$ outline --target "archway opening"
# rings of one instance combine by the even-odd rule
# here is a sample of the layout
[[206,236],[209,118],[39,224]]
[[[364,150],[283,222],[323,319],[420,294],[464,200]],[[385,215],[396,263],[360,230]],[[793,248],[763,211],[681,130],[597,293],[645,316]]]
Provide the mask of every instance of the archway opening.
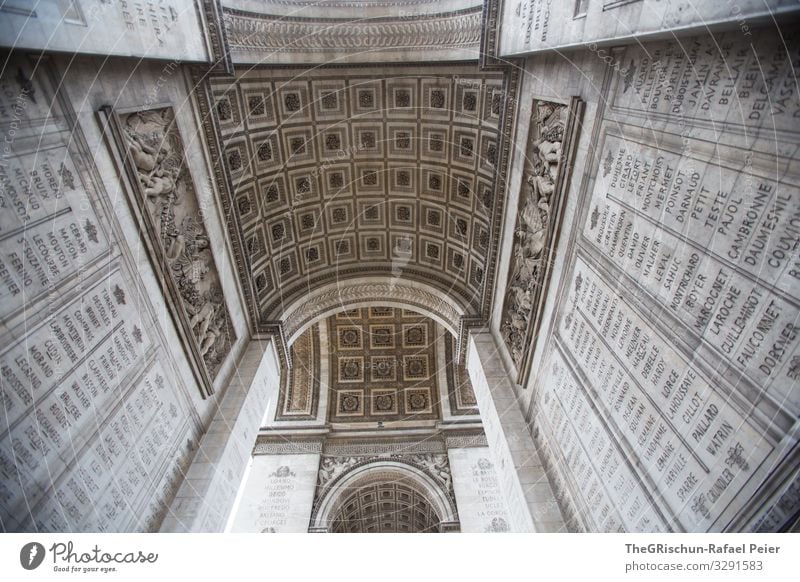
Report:
[[426,497],[414,488],[401,481],[387,481],[367,484],[343,493],[344,499],[329,525],[329,531],[333,533],[435,533],[439,531],[441,519],[436,510]]

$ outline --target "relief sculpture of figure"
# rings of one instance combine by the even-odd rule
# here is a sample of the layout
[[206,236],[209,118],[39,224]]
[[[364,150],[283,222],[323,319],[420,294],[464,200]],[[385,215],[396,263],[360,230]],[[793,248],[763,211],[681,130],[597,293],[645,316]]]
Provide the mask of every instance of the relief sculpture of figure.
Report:
[[232,333],[229,316],[220,290],[209,239],[203,223],[190,173],[187,169],[183,145],[171,107],[128,114],[124,117],[123,132],[128,154],[135,168],[140,188],[140,199],[158,235],[161,248],[161,258],[171,274],[188,320],[185,324],[190,328],[196,346],[209,373],[213,377],[230,349]]
[[560,104],[539,102],[535,105],[527,156],[527,160],[516,228],[511,270],[509,276],[506,305],[501,323],[501,334],[515,364],[519,365],[524,356],[527,335],[538,289],[541,285],[542,268],[550,230],[552,199],[556,186],[562,154],[562,145],[566,107]]

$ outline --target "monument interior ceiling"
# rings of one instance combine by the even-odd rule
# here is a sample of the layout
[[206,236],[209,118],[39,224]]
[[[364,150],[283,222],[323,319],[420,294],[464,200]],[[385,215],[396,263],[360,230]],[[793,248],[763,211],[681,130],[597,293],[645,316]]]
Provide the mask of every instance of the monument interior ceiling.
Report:
[[505,106],[504,73],[482,71],[474,65],[381,68],[321,67],[311,70],[255,67],[238,71],[235,77],[210,77],[210,111],[222,137],[222,153],[232,186],[231,230],[242,243],[237,261],[244,287],[251,295],[253,316],[259,324],[280,320],[285,305],[326,283],[377,275],[428,283],[453,297],[473,315],[486,310],[495,263],[502,198],[497,193],[503,113]]
[[35,3],[0,0],[0,406],[0,530],[32,532],[423,532],[776,532],[800,529],[800,53],[799,3],[788,0],[591,0],[39,0]]

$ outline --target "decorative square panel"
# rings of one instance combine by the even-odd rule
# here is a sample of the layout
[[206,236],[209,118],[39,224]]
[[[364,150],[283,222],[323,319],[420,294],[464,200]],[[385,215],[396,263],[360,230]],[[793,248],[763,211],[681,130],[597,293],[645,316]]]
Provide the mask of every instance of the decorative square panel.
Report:
[[352,206],[349,202],[348,203],[332,204],[328,205],[326,211],[326,219],[328,231],[333,232],[344,230],[353,230]]
[[469,281],[471,285],[475,288],[479,288],[482,286],[484,278],[484,270],[483,266],[479,263],[477,261],[473,260],[470,267],[470,274]]
[[394,325],[369,325],[369,336],[370,340],[369,344],[371,349],[393,349],[395,346],[395,335],[397,330]]
[[263,217],[273,216],[277,213],[281,213],[290,206],[285,186],[284,178],[282,174],[278,174],[273,176],[258,180],[257,187],[259,194],[259,205]]
[[450,100],[451,89],[450,84],[450,77],[437,79],[422,78],[423,107],[423,114],[427,117],[442,117],[446,118],[450,116],[452,107]]
[[370,363],[370,378],[372,382],[393,382],[397,380],[396,367],[396,356],[393,355],[389,356],[370,356],[369,365]]
[[497,142],[495,138],[487,135],[481,136],[480,157],[478,161],[479,169],[483,170],[489,174],[495,170],[498,158]]
[[245,108],[248,128],[253,129],[274,124],[275,116],[271,95],[269,91],[257,91],[245,89],[242,92]]
[[473,178],[466,175],[453,172],[451,176],[450,185],[450,191],[449,200],[464,210],[471,211],[473,207]]
[[443,248],[443,244],[439,242],[421,237],[422,252],[420,258],[421,262],[432,265],[436,267],[441,267],[443,264],[443,259],[444,253]]
[[224,155],[225,161],[232,178],[239,181],[245,180],[251,175],[250,164],[250,155],[247,146],[247,141],[243,139],[237,142],[233,142],[225,148]]
[[351,109],[356,115],[367,116],[371,114],[382,115],[384,106],[382,93],[381,82],[370,79],[355,79],[350,81],[350,97]]
[[340,263],[352,261],[356,258],[356,252],[355,235],[351,233],[347,234],[343,234],[339,236],[329,237],[329,247],[331,260],[332,264],[337,265]]
[[283,122],[289,122],[294,123],[311,121],[311,106],[308,89],[306,83],[288,83],[278,87],[277,92],[278,109]]
[[270,246],[273,250],[294,244],[294,237],[290,217],[285,215],[267,224],[267,230]]
[[421,230],[432,232],[438,234],[444,234],[445,215],[444,210],[440,207],[424,203],[420,204],[421,218],[421,222],[420,226]]
[[439,198],[443,198],[446,191],[446,174],[443,172],[438,170],[423,168],[422,171],[422,190],[424,194]]
[[345,159],[349,154],[344,153],[350,148],[347,139],[347,131],[343,128],[331,128],[320,130],[318,137],[319,141],[319,149],[321,157],[326,158],[333,158],[339,160]]
[[416,223],[415,219],[416,211],[416,204],[412,201],[407,202],[403,201],[394,201],[390,203],[391,214],[390,212],[390,223],[392,228],[401,227],[413,227]]
[[350,416],[356,417],[364,415],[364,390],[342,390],[337,392],[336,413],[337,416],[347,417]]
[[341,326],[337,327],[336,345],[339,350],[359,350],[364,348],[362,330],[360,326],[357,326]]
[[405,413],[409,415],[426,414],[431,414],[433,405],[431,398],[431,391],[427,388],[404,389],[404,399]]
[[301,163],[316,160],[316,156],[312,131],[305,129],[297,129],[284,132],[284,142],[283,146],[286,153],[286,164],[290,167]]
[[423,379],[427,379],[430,375],[430,371],[428,357],[425,353],[422,355],[407,355],[403,357],[403,377],[405,381],[413,381]]
[[394,415],[398,414],[398,401],[396,389],[374,389],[369,391],[370,405],[370,411],[373,416],[390,415]]
[[402,270],[403,266],[415,260],[415,237],[411,234],[391,234],[391,255],[393,271]]
[[450,128],[445,125],[437,125],[426,123],[422,127],[419,143],[421,156],[425,161],[434,161],[439,162],[449,160],[450,143],[451,139],[450,134]]
[[235,204],[236,211],[240,220],[245,224],[256,218],[258,215],[258,207],[256,201],[256,195],[253,186],[245,189],[236,197]]
[[271,292],[274,287],[272,279],[271,270],[268,265],[261,270],[256,272],[254,279],[254,286],[257,296],[260,297]]
[[464,79],[460,78],[456,84],[455,110],[461,115],[471,119],[480,117],[480,105],[479,101],[480,97],[482,84],[480,79]]
[[[234,131],[242,128],[242,117],[239,102],[239,95],[237,89],[234,87],[229,90],[221,92],[214,88],[214,96],[213,111],[221,127],[229,131]],[[226,88],[231,86],[226,84]]]
[[317,181],[317,176],[316,172],[307,170],[298,170],[289,173],[290,188],[294,204],[304,203],[311,201],[318,200],[319,196]]
[[317,241],[301,245],[301,257],[303,265],[303,269],[306,273],[328,263],[325,253],[325,248],[324,241]]
[[470,231],[470,217],[453,209],[448,217],[448,235],[451,240],[463,242],[465,247],[467,246],[467,241],[469,241]]
[[466,270],[466,261],[464,252],[453,248],[453,246],[448,244],[447,255],[447,260],[446,267],[448,271],[459,275]]
[[490,243],[490,235],[487,227],[481,224],[473,224],[473,238],[472,247],[475,252],[484,257],[487,255]]
[[323,227],[320,222],[319,210],[315,207],[305,209],[296,211],[295,223],[297,230],[299,239],[322,235],[324,231]]
[[417,185],[418,174],[417,169],[415,164],[399,162],[401,163],[389,163],[388,174],[389,195],[399,195],[414,196],[418,190],[418,183]]
[[391,307],[369,307],[369,318],[395,318],[395,309]]
[[423,324],[405,324],[402,326],[403,346],[405,348],[415,348],[426,347],[428,342],[427,325]]
[[418,137],[415,124],[388,124],[387,130],[388,136],[388,154],[391,159],[404,158],[414,158],[416,155]]
[[388,114],[397,117],[416,117],[419,105],[417,91],[417,79],[398,79],[386,82],[388,103],[386,109]]
[[338,358],[337,377],[339,383],[359,383],[364,381],[364,356],[342,356]]
[[338,119],[346,116],[346,112],[347,90],[343,82],[331,83],[333,82],[312,81],[312,87],[314,98],[314,106],[315,116],[317,120],[332,119]]
[[352,123],[353,156],[356,160],[361,159],[379,158],[383,156],[384,148],[384,142],[383,125],[379,123],[362,123]]
[[379,259],[387,259],[386,237],[386,233],[359,233],[360,244],[359,249],[360,255],[362,260]]
[[477,132],[465,130],[456,130],[453,132],[452,157],[452,163],[465,168],[474,169],[477,161],[479,148],[477,136]]
[[358,221],[359,225],[366,227],[385,227],[386,223],[385,217],[386,211],[386,204],[384,200],[375,200],[373,201],[364,201],[359,203],[359,214]]
[[382,166],[360,164],[357,170],[359,173],[357,184],[357,190],[360,192],[379,192],[383,191],[384,170]]
[[273,258],[273,262],[277,278],[278,285],[296,278],[299,274],[298,263],[296,253],[294,250],[289,251],[283,250]]

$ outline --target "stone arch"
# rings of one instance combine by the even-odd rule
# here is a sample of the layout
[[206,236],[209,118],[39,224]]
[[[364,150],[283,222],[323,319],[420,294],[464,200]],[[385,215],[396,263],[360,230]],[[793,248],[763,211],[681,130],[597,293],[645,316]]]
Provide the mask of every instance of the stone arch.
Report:
[[399,482],[421,495],[433,508],[439,518],[440,531],[458,529],[458,515],[454,500],[441,484],[423,470],[410,463],[399,460],[375,460],[364,464],[360,464],[335,479],[328,485],[315,505],[312,515],[309,531],[321,532],[328,531],[330,525],[352,493],[363,487],[378,483]]
[[398,281],[391,277],[367,277],[353,282],[339,281],[328,284],[288,304],[283,313],[275,316],[284,324],[284,331],[289,345],[307,329],[312,325],[335,313],[350,309],[373,306],[381,306],[411,309],[438,322],[458,338],[460,320],[467,312],[465,306],[445,293],[430,285],[415,281]]

